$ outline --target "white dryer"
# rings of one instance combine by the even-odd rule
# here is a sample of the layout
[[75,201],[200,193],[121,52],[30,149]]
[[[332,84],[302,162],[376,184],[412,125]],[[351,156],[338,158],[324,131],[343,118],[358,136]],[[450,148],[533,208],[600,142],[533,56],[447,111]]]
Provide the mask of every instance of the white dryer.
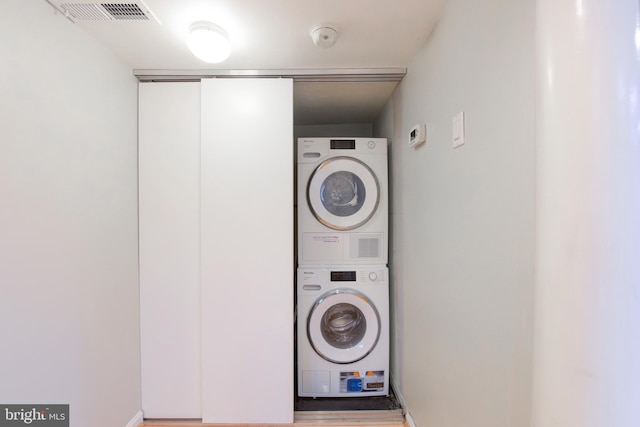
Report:
[[389,298],[388,271],[386,266],[343,266],[335,268],[297,268],[297,395],[303,397],[358,397],[387,395],[389,382]]
[[376,264],[386,266],[388,259],[388,187],[387,142],[385,138],[299,138],[297,159],[298,247],[298,265]]

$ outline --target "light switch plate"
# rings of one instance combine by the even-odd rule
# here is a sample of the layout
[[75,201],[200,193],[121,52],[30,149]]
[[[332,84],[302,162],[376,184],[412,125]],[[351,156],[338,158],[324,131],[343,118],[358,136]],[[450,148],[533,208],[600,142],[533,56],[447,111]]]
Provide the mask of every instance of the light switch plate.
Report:
[[453,117],[452,122],[453,145],[453,149],[454,148],[458,147],[464,144],[465,140],[464,114],[464,111],[461,111]]
[[409,147],[416,147],[426,142],[426,124],[415,124],[411,129],[409,133],[409,139],[408,141]]

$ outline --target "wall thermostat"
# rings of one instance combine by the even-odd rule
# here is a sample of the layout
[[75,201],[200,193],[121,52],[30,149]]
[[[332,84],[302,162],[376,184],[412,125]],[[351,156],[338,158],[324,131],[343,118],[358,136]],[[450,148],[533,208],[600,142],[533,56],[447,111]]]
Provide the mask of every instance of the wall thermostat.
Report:
[[415,124],[409,132],[409,147],[414,147],[418,146],[422,144],[426,141],[426,124]]

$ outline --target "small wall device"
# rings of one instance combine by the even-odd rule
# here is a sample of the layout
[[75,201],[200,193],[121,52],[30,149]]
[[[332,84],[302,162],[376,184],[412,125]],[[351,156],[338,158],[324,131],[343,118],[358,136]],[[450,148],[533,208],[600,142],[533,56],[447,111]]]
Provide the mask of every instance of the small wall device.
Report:
[[426,124],[415,124],[409,132],[409,147],[416,147],[426,142]]

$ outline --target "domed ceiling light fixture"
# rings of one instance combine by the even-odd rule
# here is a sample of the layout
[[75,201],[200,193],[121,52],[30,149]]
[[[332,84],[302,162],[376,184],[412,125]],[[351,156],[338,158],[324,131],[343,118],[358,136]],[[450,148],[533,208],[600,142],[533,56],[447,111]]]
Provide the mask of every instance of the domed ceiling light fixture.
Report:
[[228,34],[223,28],[213,23],[205,21],[199,21],[192,24],[189,28],[189,32],[187,38],[187,44],[192,53],[201,60],[208,63],[219,63],[227,59],[231,52],[231,47]]
[[337,41],[339,35],[339,31],[335,27],[330,24],[318,24],[320,25],[313,26],[310,30],[310,35],[314,44],[318,47],[325,49],[329,48],[335,45]]

